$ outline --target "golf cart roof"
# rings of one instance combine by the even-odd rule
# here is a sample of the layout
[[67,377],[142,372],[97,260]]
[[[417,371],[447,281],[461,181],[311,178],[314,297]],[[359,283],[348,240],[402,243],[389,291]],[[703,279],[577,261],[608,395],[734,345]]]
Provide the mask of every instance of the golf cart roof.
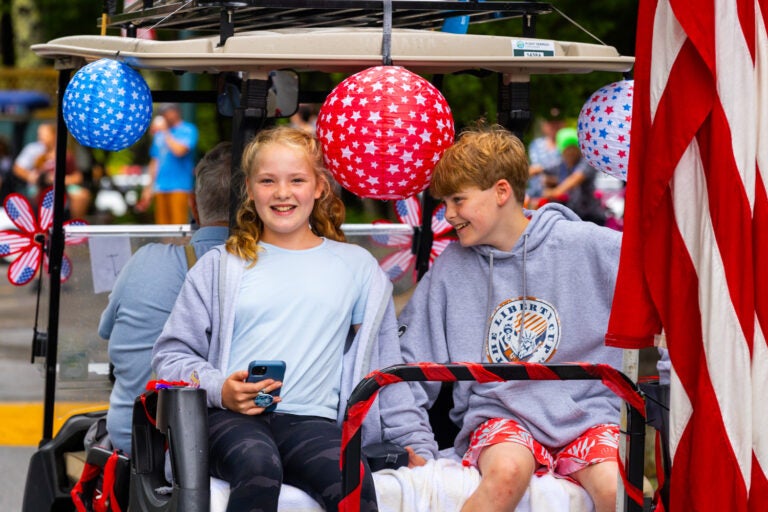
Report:
[[[382,63],[382,30],[378,28],[353,27],[301,28],[239,32],[226,39],[222,46],[218,35],[181,40],[161,41],[125,37],[84,35],[68,36],[31,47],[38,55],[56,60],[59,68],[72,68],[100,58],[116,59],[138,68],[202,73],[243,72],[255,78],[275,69],[291,68],[297,71],[312,71],[352,73]],[[611,46],[574,42],[514,37],[445,33],[431,30],[394,28],[390,42],[392,63],[418,73],[451,73],[472,70],[485,70],[505,74],[511,81],[527,81],[531,74],[587,73],[593,71],[625,72],[632,68],[634,57],[622,56]]]

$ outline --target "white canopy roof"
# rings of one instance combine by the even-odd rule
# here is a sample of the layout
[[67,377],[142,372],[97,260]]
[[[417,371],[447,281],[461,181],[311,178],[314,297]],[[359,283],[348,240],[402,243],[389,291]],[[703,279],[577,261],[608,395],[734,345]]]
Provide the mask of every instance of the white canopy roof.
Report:
[[[60,67],[78,67],[86,61],[109,58],[123,61],[136,68],[215,73],[228,71],[243,72],[253,76],[261,75],[271,70],[288,68],[300,71],[312,71],[353,73],[382,63],[382,30],[377,28],[300,28],[236,33],[221,47],[217,36],[168,41],[159,41],[113,36],[80,35],[58,38],[44,44],[33,45],[31,49],[40,56],[55,59]],[[470,70],[486,70],[502,73],[511,81],[527,81],[531,74],[586,73],[593,71],[625,72],[632,68],[634,57],[620,56],[614,47],[594,44],[514,37],[446,33],[431,30],[393,29],[391,41],[392,63],[418,73],[448,73]]]

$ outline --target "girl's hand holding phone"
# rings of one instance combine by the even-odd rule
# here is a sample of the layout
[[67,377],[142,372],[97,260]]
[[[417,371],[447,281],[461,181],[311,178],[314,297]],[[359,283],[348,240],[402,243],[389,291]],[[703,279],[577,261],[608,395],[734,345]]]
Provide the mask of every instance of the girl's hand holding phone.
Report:
[[[281,387],[282,382],[271,379],[265,379],[258,382],[246,382],[250,372],[244,370],[233,372],[226,380],[222,388],[222,403],[226,409],[248,415],[255,415],[263,413],[267,407],[259,407],[254,403],[254,399],[261,393],[269,393]],[[281,397],[273,397],[274,403],[278,403]]]

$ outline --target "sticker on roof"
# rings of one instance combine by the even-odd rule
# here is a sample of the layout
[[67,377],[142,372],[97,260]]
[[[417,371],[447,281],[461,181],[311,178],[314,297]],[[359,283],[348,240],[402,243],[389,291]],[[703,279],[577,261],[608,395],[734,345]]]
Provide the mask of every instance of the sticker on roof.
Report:
[[548,40],[532,40],[512,39],[513,52],[513,56],[518,57],[555,57],[555,48],[554,41]]

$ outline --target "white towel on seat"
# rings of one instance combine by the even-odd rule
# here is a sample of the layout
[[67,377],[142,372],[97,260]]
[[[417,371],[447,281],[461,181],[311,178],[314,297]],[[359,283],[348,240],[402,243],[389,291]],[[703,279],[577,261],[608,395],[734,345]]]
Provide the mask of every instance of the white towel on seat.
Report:
[[[464,502],[481,480],[477,469],[463,467],[459,461],[449,458],[442,458],[428,462],[425,466],[410,469],[384,470],[373,473],[380,512],[446,512],[459,511]],[[592,502],[585,490],[572,482],[547,475],[533,478],[521,502],[517,508],[517,512],[590,512],[594,510]],[[290,485],[283,485],[279,499],[279,511],[284,512],[322,512],[322,507],[304,492]],[[211,512],[223,512],[226,508],[230,488],[225,481],[211,478]]]

